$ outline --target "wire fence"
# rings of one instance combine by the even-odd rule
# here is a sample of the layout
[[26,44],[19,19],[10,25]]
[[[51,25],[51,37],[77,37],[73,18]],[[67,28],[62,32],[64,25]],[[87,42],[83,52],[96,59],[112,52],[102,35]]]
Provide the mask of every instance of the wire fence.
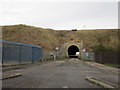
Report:
[[100,63],[107,64],[105,63],[116,64],[120,64],[119,61],[118,57],[120,54],[120,52],[116,51],[108,51],[104,52],[96,52],[95,55],[95,61]]
[[82,52],[81,58],[86,60],[90,60],[94,61],[95,59],[95,53],[91,52]]

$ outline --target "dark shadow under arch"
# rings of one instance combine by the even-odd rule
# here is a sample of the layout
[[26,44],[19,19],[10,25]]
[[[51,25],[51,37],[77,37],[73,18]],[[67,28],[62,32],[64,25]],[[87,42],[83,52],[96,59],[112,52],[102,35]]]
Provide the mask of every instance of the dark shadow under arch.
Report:
[[79,52],[79,48],[76,46],[75,45],[71,45],[68,49],[68,54],[69,58],[78,58],[78,56],[76,56],[76,52]]

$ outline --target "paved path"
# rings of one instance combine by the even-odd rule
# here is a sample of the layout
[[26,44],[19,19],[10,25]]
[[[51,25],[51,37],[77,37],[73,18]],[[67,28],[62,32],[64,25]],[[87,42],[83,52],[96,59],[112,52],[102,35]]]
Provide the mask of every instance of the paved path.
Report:
[[[41,64],[37,64],[29,67],[25,67],[18,70],[17,68],[17,71],[13,70],[9,71],[9,72],[19,72],[22,73],[22,76],[14,78],[3,80],[3,88],[103,88],[99,86],[94,84],[94,83],[89,82],[85,79],[87,76],[91,77],[95,77],[105,79],[110,79],[112,82],[117,83],[118,83],[118,74],[105,70],[100,69],[87,64],[84,62],[79,60],[71,59],[70,60],[60,61],[54,61]],[[7,72],[8,72],[8,71],[2,73],[4,74],[3,75]]]

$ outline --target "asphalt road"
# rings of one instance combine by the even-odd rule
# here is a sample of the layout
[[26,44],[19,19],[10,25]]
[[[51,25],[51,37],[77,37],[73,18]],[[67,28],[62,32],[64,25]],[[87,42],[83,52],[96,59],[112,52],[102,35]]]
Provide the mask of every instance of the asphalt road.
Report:
[[[71,60],[58,61],[54,61],[41,64],[37,64],[29,67],[25,67],[17,70],[17,72],[23,73],[22,74],[22,76],[14,78],[3,80],[3,88],[103,88],[99,86],[86,80],[85,78],[88,76],[90,77],[107,78],[111,78],[114,82],[115,78],[116,80],[117,74],[114,73],[109,71],[98,69],[100,68],[93,67],[89,65],[82,61],[73,59],[69,59]],[[14,69],[13,72],[16,72]],[[4,71],[3,74],[4,76]]]

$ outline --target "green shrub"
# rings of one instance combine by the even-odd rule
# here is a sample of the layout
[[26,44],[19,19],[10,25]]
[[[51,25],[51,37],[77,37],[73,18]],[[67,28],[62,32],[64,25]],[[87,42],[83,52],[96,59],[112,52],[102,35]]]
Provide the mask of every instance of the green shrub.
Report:
[[110,47],[107,48],[101,44],[93,46],[89,47],[94,51],[96,52],[99,51],[110,51],[114,50]]
[[104,51],[105,49],[105,48],[102,44],[98,44],[100,45],[91,46],[91,49],[93,49],[93,51]]

